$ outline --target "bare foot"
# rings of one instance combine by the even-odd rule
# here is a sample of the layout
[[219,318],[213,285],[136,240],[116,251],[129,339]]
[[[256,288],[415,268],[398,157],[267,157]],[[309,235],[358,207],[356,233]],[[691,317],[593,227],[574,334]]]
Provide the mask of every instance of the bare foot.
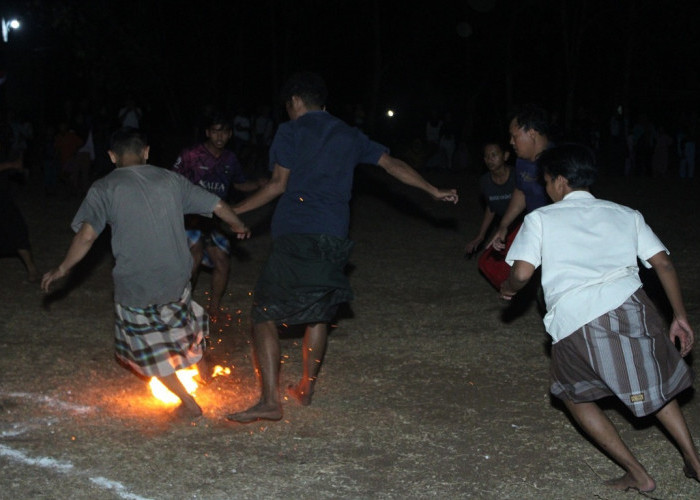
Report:
[[695,481],[700,482],[700,479],[697,472],[695,471],[691,465],[689,465],[687,461],[684,464],[683,471],[685,476],[690,479],[694,479]]
[[227,415],[226,418],[231,421],[242,423],[248,423],[262,420],[279,421],[282,417],[282,410],[278,404],[269,404],[264,402],[260,402],[244,411]]
[[287,393],[300,403],[301,405],[306,406],[310,405],[312,400],[313,392],[313,386],[305,387],[301,382],[299,384],[295,386],[291,385],[287,386]]
[[186,405],[185,403],[181,403],[173,412],[173,415],[178,419],[194,419],[202,416],[202,412],[201,407],[194,402],[194,406],[190,405]]
[[648,475],[644,478],[636,479],[630,474],[628,473],[619,478],[606,481],[604,484],[609,487],[616,490],[623,491],[635,490],[644,493],[646,493],[654,491],[656,486],[654,480]]

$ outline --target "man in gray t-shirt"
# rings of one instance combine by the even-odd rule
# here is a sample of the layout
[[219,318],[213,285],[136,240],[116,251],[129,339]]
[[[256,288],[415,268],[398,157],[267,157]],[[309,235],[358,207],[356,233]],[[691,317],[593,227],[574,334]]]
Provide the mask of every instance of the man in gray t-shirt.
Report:
[[184,215],[190,213],[209,215],[213,212],[230,226],[239,238],[247,238],[250,232],[229,206],[216,196],[190,182],[179,174],[147,164],[149,149],[144,136],[135,129],[125,128],[113,134],[109,156],[118,168],[93,184],[72,222],[72,227],[76,234],[62,263],[42,277],[42,289],[47,292],[52,282],[67,275],[70,269],[84,257],[107,224],[112,228],[112,249],[116,262],[113,270],[116,319],[115,337],[117,358],[141,375],[156,377],[183,402],[176,412],[183,417],[198,417],[203,412],[178,379],[175,372],[199,362],[202,356],[208,320],[202,308],[191,299],[189,279],[192,263],[184,228]]

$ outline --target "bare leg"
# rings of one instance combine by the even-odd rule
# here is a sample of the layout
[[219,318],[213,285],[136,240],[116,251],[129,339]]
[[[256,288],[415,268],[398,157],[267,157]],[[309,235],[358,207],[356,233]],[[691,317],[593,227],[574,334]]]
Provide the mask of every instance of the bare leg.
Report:
[[700,459],[684,417],[676,400],[674,399],[657,412],[656,416],[678,445],[683,456],[684,462],[684,471],[687,476],[697,480],[700,475]]
[[655,488],[655,482],[638,461],[621,439],[615,427],[605,414],[596,403],[576,403],[569,401],[565,401],[566,406],[582,429],[616,462],[627,472],[620,478],[608,481],[605,484],[616,490],[636,489],[641,492],[652,492]]
[[28,275],[28,280],[30,283],[34,283],[38,281],[39,275],[35,264],[32,257],[30,250],[26,249],[17,249],[17,252],[24,264],[27,269]]
[[300,404],[305,405],[311,404],[315,384],[323,359],[327,342],[328,330],[328,325],[325,323],[317,323],[312,325],[308,325],[305,332],[302,349],[303,361],[303,370],[302,377],[296,386],[292,386],[288,387],[288,391]]
[[212,288],[209,306],[209,314],[214,316],[218,314],[220,309],[220,303],[226,288],[228,282],[230,267],[230,258],[228,254],[217,247],[208,247],[207,251],[213,262],[214,266],[211,283]]
[[277,329],[274,322],[268,321],[254,325],[254,336],[255,354],[262,381],[262,394],[258,403],[245,411],[227,415],[229,420],[245,423],[261,420],[278,420],[282,418],[282,412],[278,385],[280,365],[280,349]]
[[190,418],[202,416],[202,411],[200,407],[193,398],[187,391],[175,374],[173,374],[166,376],[157,377],[166,387],[182,401],[182,405],[178,408],[177,413],[180,416]]
[[201,383],[205,385],[210,383],[212,379],[212,370],[208,352],[207,351],[206,344],[200,360],[196,365]]

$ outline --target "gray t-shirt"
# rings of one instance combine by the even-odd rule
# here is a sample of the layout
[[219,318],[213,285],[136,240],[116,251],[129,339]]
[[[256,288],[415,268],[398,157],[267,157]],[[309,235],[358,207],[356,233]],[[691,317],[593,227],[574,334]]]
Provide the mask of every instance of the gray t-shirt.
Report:
[[92,185],[71,224],[72,229],[77,232],[86,221],[99,235],[107,224],[111,225],[112,234],[111,245],[116,262],[113,272],[115,301],[121,305],[137,307],[173,302],[179,299],[191,275],[192,259],[187,243],[183,216],[188,213],[210,215],[220,198],[193,184],[183,176],[165,169],[149,165],[118,168]]

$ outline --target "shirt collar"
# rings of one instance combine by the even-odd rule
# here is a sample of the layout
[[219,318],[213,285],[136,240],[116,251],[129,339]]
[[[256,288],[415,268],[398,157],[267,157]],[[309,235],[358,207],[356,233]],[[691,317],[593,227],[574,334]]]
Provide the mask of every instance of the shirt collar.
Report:
[[595,198],[589,191],[579,190],[575,190],[564,196],[563,200],[570,200],[587,199],[591,199]]

